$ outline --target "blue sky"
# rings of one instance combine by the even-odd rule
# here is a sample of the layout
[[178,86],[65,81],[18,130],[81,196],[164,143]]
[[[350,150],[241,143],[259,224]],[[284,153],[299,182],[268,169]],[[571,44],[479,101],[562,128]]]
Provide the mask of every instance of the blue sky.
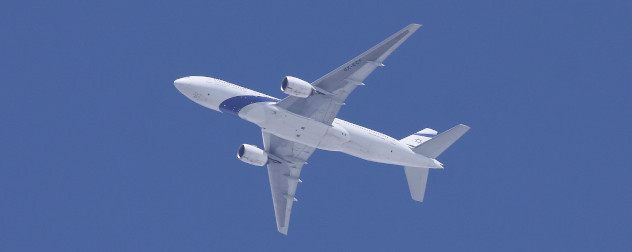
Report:
[[[0,96],[0,251],[94,251],[351,250],[570,251],[631,250],[632,107],[631,6],[630,1],[479,1],[324,1],[320,3],[208,1],[146,2],[110,1],[106,3],[18,1],[4,4],[0,11],[0,73],[4,84]],[[411,201],[401,167],[373,163],[334,152],[317,151],[304,168],[288,236],[277,234],[266,169],[241,163],[234,155],[242,142],[261,146],[260,131],[251,123],[195,105],[173,87],[173,79],[194,74],[215,77],[278,97],[284,97],[278,86],[286,74],[313,81],[412,22],[425,25],[400,48],[350,96],[338,117],[401,138],[427,126],[442,131],[462,122],[473,128],[440,158],[447,169],[431,172],[424,204]]]

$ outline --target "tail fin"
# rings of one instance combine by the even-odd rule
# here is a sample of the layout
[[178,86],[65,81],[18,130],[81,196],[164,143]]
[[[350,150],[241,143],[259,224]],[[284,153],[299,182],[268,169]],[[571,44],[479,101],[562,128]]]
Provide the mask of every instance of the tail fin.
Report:
[[404,166],[406,177],[409,187],[410,192],[413,200],[421,202],[423,201],[424,197],[429,170],[428,168],[408,167]]
[[409,136],[400,140],[400,142],[402,142],[408,145],[409,147],[414,148],[418,146],[436,136],[438,132],[434,130],[429,128],[426,128]]
[[433,159],[437,157],[449,147],[471,128],[462,124],[460,124],[442,133],[418,146],[412,149],[417,153]]

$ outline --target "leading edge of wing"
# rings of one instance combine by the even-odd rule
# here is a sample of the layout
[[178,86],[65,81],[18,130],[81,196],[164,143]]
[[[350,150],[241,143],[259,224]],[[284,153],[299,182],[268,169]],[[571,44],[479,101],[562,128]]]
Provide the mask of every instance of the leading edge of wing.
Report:
[[[339,72],[351,72],[350,75],[359,69],[358,64],[365,63],[372,63],[376,67],[382,65],[382,62],[397,48],[415,32],[422,25],[413,23],[405,27],[373,47],[337,68],[313,82],[312,85],[317,85],[327,79]],[[361,79],[357,79],[356,81],[362,81],[373,71],[369,71],[365,76],[361,76]],[[334,90],[326,90],[330,92]]]

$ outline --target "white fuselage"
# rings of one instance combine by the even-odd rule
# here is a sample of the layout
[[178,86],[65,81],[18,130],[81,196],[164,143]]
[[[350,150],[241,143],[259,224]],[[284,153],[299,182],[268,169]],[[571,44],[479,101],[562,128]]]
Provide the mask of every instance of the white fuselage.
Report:
[[179,79],[174,82],[178,90],[193,101],[205,107],[221,112],[234,114],[259,126],[262,130],[287,140],[296,142],[319,149],[342,152],[363,159],[376,162],[406,166],[429,168],[442,168],[441,164],[435,160],[415,153],[405,144],[389,136],[337,118],[329,125],[295,114],[277,106],[276,103],[279,99],[236,85],[217,79],[206,77],[192,76]]

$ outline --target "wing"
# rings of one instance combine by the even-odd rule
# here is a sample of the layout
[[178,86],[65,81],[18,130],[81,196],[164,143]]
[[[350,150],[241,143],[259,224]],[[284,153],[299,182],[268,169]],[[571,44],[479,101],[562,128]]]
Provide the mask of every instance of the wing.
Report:
[[378,66],[383,66],[382,62],[401,44],[421,26],[417,24],[411,24],[406,27],[367,51],[315,81],[312,84],[319,93],[306,98],[301,98],[289,96],[276,104],[292,112],[327,124],[331,124],[347,97],[357,86],[364,85],[363,82]]
[[315,149],[305,145],[283,139],[269,133],[262,131],[265,152],[266,151],[271,159],[268,165],[268,172],[271,190],[275,213],[278,231],[287,235],[291,210],[294,201],[297,201],[295,197],[298,182],[300,182],[299,176],[302,168]]

